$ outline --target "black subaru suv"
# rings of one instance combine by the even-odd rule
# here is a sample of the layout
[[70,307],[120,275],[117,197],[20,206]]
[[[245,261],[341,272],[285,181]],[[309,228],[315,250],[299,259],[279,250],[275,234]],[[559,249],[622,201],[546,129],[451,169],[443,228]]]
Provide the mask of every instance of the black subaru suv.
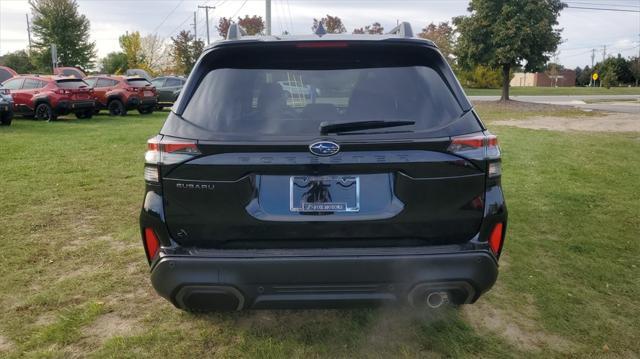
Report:
[[234,24],[227,39],[205,49],[159,134],[149,140],[144,171],[146,190],[140,220],[143,242],[151,269],[151,280],[156,291],[180,309],[196,311],[345,306],[395,303],[434,308],[446,304],[472,303],[495,283],[506,228],[507,212],[501,186],[500,150],[496,138],[483,125],[441,53],[432,42],[412,37],[411,27],[404,22],[387,35],[325,35],[321,27],[315,35],[248,37]]

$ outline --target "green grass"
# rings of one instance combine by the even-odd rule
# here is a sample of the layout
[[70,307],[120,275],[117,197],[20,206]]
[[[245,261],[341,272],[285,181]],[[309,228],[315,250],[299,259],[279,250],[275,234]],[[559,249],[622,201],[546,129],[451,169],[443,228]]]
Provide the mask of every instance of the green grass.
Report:
[[[548,87],[512,87],[510,90],[510,96],[543,96],[566,95],[640,95],[640,87],[618,87],[607,89],[603,87],[594,88],[582,87],[560,87],[556,88]],[[469,96],[501,96],[501,89],[465,89],[466,94]]]
[[[637,357],[640,353],[640,282],[640,192],[637,187],[640,176],[640,134],[563,133],[494,126],[491,130],[499,135],[504,154],[503,185],[511,216],[498,285],[477,303],[458,310],[422,314],[395,308],[347,310],[287,311],[263,311],[227,314],[195,315],[178,311],[152,291],[136,224],[143,193],[142,165],[145,140],[157,132],[166,114],[120,118],[98,116],[91,120],[71,120],[48,123],[17,119],[10,128],[0,128],[0,161],[2,184],[0,188],[0,357],[243,357],[547,357],[552,356],[599,357],[606,351],[611,357]],[[512,118],[540,114],[541,108],[525,110],[484,103],[477,108],[483,118]],[[543,113],[558,116],[581,116],[565,108],[549,108]]]

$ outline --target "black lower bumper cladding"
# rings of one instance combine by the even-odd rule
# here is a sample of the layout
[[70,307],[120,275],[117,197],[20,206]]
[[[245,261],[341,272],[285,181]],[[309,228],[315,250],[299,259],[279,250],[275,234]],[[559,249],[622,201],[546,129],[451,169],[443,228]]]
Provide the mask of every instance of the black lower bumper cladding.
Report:
[[224,311],[248,309],[307,308],[328,308],[388,304],[426,305],[426,297],[433,292],[443,293],[454,304],[472,303],[495,283],[498,271],[496,260],[488,251],[476,250],[453,253],[422,254],[344,255],[299,255],[253,256],[249,255],[229,256],[163,256],[153,264],[151,277],[153,285],[157,292],[181,309],[195,311]]

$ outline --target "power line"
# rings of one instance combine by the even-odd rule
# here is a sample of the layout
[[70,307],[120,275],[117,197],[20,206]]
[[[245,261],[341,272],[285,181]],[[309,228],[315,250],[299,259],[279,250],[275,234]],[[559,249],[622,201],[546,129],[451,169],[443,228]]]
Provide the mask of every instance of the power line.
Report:
[[611,8],[602,8],[588,7],[568,6],[568,8],[573,9],[591,10],[610,11],[623,12],[627,12],[640,13],[640,10],[617,9]]
[[242,9],[246,4],[248,0],[244,0],[242,4],[230,18],[230,20],[234,20],[232,19],[236,17],[236,16]]
[[158,30],[165,22],[175,11],[184,1],[185,0],[180,0],[178,3],[166,16],[155,29],[153,32],[153,33],[157,33]]

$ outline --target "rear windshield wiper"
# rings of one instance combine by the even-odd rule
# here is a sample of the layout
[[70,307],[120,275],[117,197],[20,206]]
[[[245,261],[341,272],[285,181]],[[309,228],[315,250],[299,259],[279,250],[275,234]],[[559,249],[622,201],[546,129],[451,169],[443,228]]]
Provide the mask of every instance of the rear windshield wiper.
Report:
[[373,129],[387,128],[403,126],[410,125],[414,125],[416,121],[385,121],[379,120],[377,121],[358,121],[354,122],[332,123],[324,122],[320,124],[320,130],[321,134],[337,133],[344,132],[350,132],[362,130]]

